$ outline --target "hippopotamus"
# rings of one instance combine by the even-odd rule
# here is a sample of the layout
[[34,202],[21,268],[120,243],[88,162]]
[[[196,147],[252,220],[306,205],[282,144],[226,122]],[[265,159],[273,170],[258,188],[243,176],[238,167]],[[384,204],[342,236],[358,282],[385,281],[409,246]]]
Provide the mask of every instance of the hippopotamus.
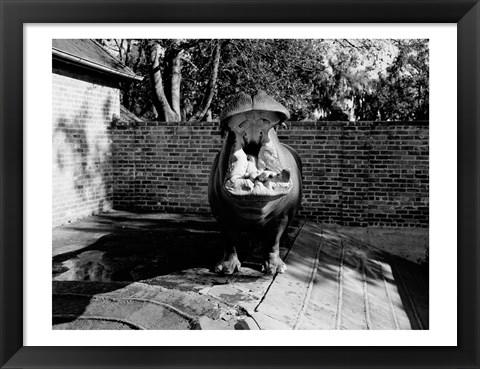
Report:
[[254,97],[240,92],[226,106],[220,115],[220,123],[223,134],[223,144],[212,165],[208,187],[208,198],[213,215],[219,223],[226,240],[224,255],[215,267],[216,273],[231,274],[240,270],[241,264],[238,258],[237,251],[240,235],[245,232],[262,245],[264,254],[263,269],[268,274],[285,273],[286,267],[279,254],[279,244],[282,236],[294,217],[301,203],[302,191],[302,167],[300,157],[290,146],[280,143],[276,131],[291,115],[285,107],[263,91],[259,91]]

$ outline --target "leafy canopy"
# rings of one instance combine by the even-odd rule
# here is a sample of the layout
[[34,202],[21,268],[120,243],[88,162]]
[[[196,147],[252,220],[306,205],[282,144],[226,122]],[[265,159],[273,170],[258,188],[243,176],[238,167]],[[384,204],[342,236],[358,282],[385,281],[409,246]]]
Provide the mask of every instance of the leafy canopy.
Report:
[[[188,40],[100,40],[105,47],[136,73],[145,77],[144,81],[133,83],[123,95],[123,104],[138,115],[148,118],[162,118],[152,102],[152,84],[149,77],[150,60],[147,46],[153,42],[159,45],[164,89],[167,93],[172,87],[172,72],[170,68],[172,55],[181,55],[181,82],[180,97],[182,121],[195,118],[203,107],[209,110],[209,117],[217,118],[225,104],[232,95],[240,91],[251,93],[263,89],[280,101],[289,109],[294,120],[427,120],[429,112],[429,55],[428,40],[411,39],[405,40],[378,39],[373,40],[321,39],[241,39],[219,40],[204,39]],[[214,92],[210,102],[205,99],[212,87]],[[216,51],[221,53],[219,58],[215,59]],[[215,64],[218,70],[215,76]]]

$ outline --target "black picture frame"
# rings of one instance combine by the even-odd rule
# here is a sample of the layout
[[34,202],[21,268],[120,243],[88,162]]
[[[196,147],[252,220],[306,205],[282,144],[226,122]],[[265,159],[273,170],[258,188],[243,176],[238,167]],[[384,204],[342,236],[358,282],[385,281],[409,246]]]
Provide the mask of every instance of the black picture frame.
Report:
[[[0,210],[0,271],[1,275],[0,318],[0,364],[2,368],[277,368],[348,368],[479,368],[479,211],[479,131],[480,7],[479,0],[385,0],[381,1],[361,0],[274,0],[244,1],[208,0],[70,1],[34,0],[26,1],[0,0],[1,28],[1,64],[0,111],[1,115]],[[23,347],[23,204],[23,129],[22,125],[23,103],[23,24],[28,23],[145,23],[175,22],[190,23],[386,23],[458,23],[458,224],[458,345],[454,347],[124,347]]]

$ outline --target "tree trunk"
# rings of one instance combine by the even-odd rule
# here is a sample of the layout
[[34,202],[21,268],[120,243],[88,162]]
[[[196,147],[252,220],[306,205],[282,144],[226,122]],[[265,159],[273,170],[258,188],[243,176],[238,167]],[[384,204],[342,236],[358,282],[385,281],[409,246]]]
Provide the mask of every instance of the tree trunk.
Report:
[[171,105],[172,109],[179,118],[181,117],[180,102],[180,94],[181,78],[182,80],[181,73],[181,50],[173,57],[171,65],[172,70],[171,83]]
[[172,109],[165,93],[162,75],[162,70],[160,66],[160,60],[159,45],[153,41],[149,46],[149,70],[153,101],[153,103],[159,115],[159,119],[167,122],[178,121],[180,120],[180,114],[178,114]]
[[213,121],[212,114],[211,110],[209,109],[206,114],[206,116],[205,120],[208,122],[209,122]]
[[208,84],[207,90],[202,101],[201,105],[197,114],[193,115],[190,121],[201,121],[205,116],[209,110],[212,101],[214,96],[216,85],[218,73],[219,66],[220,62],[221,50],[223,42],[222,40],[218,40],[214,50],[214,54],[212,60],[212,69],[210,78]]
[[127,67],[129,65],[131,49],[131,44],[132,40],[126,40],[127,48],[126,46],[125,53],[124,63]]
[[[132,95],[132,82],[126,82],[122,91],[122,103],[127,110],[131,111],[133,103],[131,95]],[[132,40],[125,40],[127,46],[125,50],[123,47],[124,42],[123,38],[120,42],[119,56],[124,65],[129,66],[130,57],[131,51],[131,46]],[[120,54],[124,49],[123,56],[123,60],[121,54]]]

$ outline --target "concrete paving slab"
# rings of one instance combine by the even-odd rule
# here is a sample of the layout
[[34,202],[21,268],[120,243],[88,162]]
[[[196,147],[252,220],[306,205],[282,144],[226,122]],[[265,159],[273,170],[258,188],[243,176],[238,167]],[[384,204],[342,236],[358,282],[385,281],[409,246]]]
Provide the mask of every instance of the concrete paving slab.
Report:
[[[54,329],[61,329],[180,329],[234,329],[237,322],[246,318],[247,310],[254,310],[272,281],[272,276],[267,276],[259,270],[261,265],[256,258],[245,253],[241,255],[245,265],[240,272],[230,276],[224,276],[211,271],[223,252],[223,241],[216,222],[212,217],[168,214],[134,214],[126,212],[112,212],[87,218],[54,229],[53,248]],[[285,254],[287,250],[283,247],[281,252]]]
[[[402,258],[402,268],[398,268],[395,263],[395,256],[355,238],[350,230],[344,234],[342,229],[322,226],[306,222],[299,233],[294,246],[286,258],[288,268],[286,273],[277,276],[256,311],[270,318],[270,322],[278,322],[293,329],[426,329],[429,323],[423,324],[419,316],[428,316],[428,303],[425,291],[418,287],[426,284],[415,283],[415,278],[424,279],[414,272],[418,265]],[[392,265],[398,269],[397,276],[393,274]],[[409,285],[404,284],[406,280],[410,281]]]
[[277,275],[275,279],[261,304],[257,307],[256,311],[273,318],[291,327],[295,325],[304,303],[304,299],[308,291],[309,284],[313,276],[313,271],[316,267],[316,263],[318,258],[318,251],[320,248],[322,239],[309,232],[302,231],[301,236],[296,239],[294,247],[287,256],[287,273]]
[[125,212],[114,212],[92,217],[53,229],[53,329],[236,329],[245,330],[268,329],[428,329],[428,267],[399,257],[396,253],[387,252],[388,247],[378,247],[368,242],[374,237],[381,244],[388,242],[388,235],[393,235],[393,245],[402,244],[401,233],[396,230],[383,232],[325,226],[309,222],[301,222],[289,230],[290,241],[282,244],[281,254],[288,268],[286,273],[272,277],[261,272],[261,264],[253,243],[246,242],[246,248],[241,255],[242,271],[229,276],[213,273],[212,268],[222,255],[223,241],[215,220],[207,216],[164,214],[136,214]]
[[243,320],[239,320],[235,325],[235,329],[238,330],[260,330],[260,328],[253,318],[252,317],[248,317]]
[[429,230],[424,228],[396,228],[374,227],[349,227],[327,224],[321,224],[322,228],[340,232],[344,238],[355,240],[356,243],[361,243],[415,263],[423,263],[428,261],[429,237]]
[[223,313],[229,309],[225,306],[193,292],[185,292],[167,289],[159,286],[152,286],[141,283],[119,284],[103,283],[99,290],[98,282],[53,282],[53,312],[54,328],[59,324],[63,324],[64,328],[67,322],[80,319],[84,321],[91,319],[98,321],[102,320],[106,322],[122,323],[134,329],[194,329],[199,322],[200,316],[214,321],[218,321],[222,326],[226,326],[225,322],[220,322]]
[[291,330],[291,327],[280,320],[274,318],[268,315],[264,314],[260,312],[255,312],[250,315],[256,326],[261,330]]
[[233,330],[238,329],[240,328],[235,326],[235,325],[237,321],[235,321],[215,320],[205,316],[199,318],[198,325],[195,329],[200,330]]

